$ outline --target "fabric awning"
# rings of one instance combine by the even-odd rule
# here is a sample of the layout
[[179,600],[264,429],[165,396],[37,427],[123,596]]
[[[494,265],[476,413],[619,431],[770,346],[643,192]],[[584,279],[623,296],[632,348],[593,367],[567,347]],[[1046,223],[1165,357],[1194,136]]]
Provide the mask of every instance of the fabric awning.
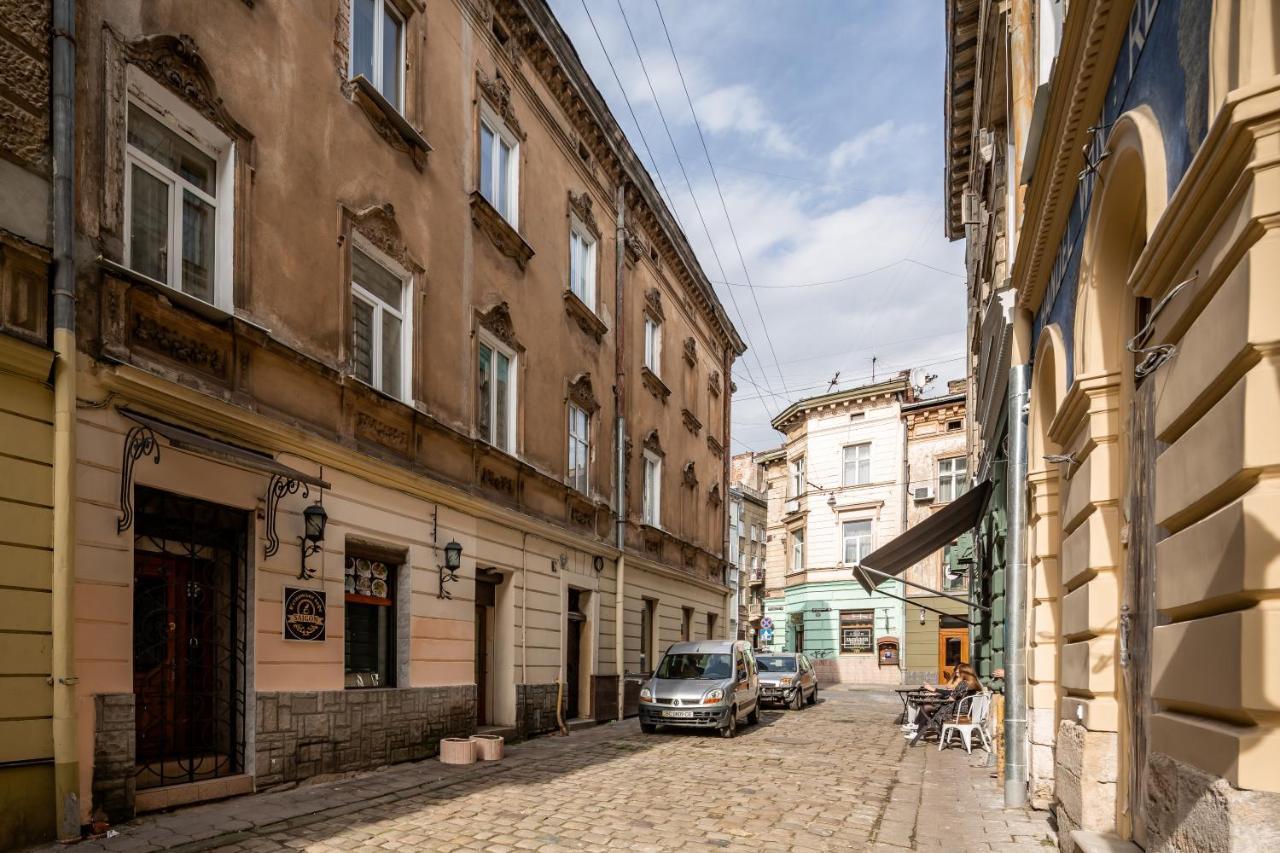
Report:
[[[944,508],[866,556],[854,570],[855,576],[868,594],[873,593],[877,585],[888,577],[897,576],[907,568],[947,545],[959,536],[975,527],[991,490],[991,482],[984,480]],[[930,590],[946,597],[954,597],[941,592]],[[872,570],[873,574],[863,570]]]
[[330,489],[330,484],[319,478],[305,473],[279,462],[266,453],[240,447],[121,407],[121,414],[167,439],[172,447],[219,459],[231,463],[325,489]]

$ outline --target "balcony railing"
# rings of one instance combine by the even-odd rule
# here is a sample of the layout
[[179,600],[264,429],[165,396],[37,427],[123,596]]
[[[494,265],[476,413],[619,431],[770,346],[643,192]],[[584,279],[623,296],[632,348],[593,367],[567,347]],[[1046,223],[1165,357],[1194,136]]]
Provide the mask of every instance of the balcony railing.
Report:
[[751,586],[759,585],[764,583],[766,574],[763,568],[753,569],[749,574],[749,582]]

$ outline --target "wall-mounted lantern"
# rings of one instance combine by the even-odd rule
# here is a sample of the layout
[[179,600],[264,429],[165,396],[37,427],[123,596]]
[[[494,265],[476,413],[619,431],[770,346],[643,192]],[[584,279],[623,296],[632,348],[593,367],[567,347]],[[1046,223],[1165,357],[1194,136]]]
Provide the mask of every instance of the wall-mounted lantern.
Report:
[[440,575],[439,598],[451,600],[452,596],[445,588],[446,583],[458,581],[457,572],[461,566],[463,546],[455,540],[448,543],[444,548],[445,561],[443,565],[439,567]]
[[307,567],[306,562],[308,557],[321,552],[327,523],[327,513],[320,502],[306,507],[303,512],[304,522],[304,536],[300,538],[301,567],[299,579],[314,579],[316,570]]

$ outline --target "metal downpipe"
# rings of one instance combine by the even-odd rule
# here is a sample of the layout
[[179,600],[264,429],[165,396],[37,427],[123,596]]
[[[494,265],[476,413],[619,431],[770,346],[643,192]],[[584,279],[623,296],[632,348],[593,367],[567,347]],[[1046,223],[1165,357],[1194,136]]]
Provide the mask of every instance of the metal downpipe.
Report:
[[617,676],[617,713],[619,722],[625,718],[625,575],[626,491],[625,378],[625,321],[623,275],[626,246],[625,186],[621,184],[617,187],[616,204],[615,257],[615,378],[614,386],[615,406],[615,534],[618,553],[616,565],[615,614],[615,665]]
[[79,840],[81,832],[76,706],[77,701],[74,640],[75,522],[76,312],[74,248],[74,172],[75,0],[54,0],[52,10],[51,51],[52,60],[51,105],[53,274],[54,420],[52,627],[51,683],[56,830],[59,841]]
[[1010,439],[1007,478],[1008,531],[1007,542],[1006,579],[1007,618],[1005,628],[1006,661],[1005,692],[1006,705],[1004,726],[1005,748],[1005,781],[1004,802],[1007,807],[1021,807],[1027,803],[1028,795],[1026,664],[1027,628],[1026,486],[1029,365],[1022,363],[1010,368],[1007,413]]

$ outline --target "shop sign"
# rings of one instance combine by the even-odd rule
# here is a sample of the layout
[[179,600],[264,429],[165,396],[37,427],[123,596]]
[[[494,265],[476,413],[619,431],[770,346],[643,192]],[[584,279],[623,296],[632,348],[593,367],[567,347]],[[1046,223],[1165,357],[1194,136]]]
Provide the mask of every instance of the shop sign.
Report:
[[324,642],[326,633],[326,600],[324,591],[304,588],[284,587],[283,639],[290,640],[316,642]]

